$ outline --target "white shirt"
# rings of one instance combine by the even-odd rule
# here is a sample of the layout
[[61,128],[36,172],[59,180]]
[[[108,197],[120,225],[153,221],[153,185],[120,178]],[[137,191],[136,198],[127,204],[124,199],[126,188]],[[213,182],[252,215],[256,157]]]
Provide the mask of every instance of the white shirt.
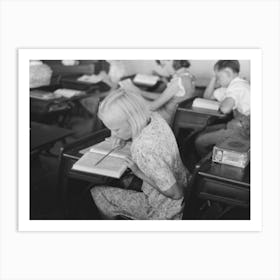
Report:
[[127,71],[126,67],[127,68],[124,62],[120,60],[112,60],[107,62],[111,63],[110,64],[109,74],[108,72],[108,74],[113,83],[118,83],[121,79],[121,78],[126,76],[128,75]]
[[229,97],[233,99],[235,103],[233,109],[236,109],[241,113],[247,116],[250,115],[250,84],[245,80],[238,77],[234,78],[236,79],[233,79],[227,88],[221,87],[215,90],[213,94],[216,100],[217,100],[221,103],[225,98],[229,98]]

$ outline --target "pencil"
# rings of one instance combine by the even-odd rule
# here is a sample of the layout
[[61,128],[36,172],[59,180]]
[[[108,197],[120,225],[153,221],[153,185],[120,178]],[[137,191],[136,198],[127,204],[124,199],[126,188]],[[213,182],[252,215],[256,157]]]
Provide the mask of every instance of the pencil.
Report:
[[109,155],[118,148],[121,146],[117,146],[112,149],[100,159],[93,165],[95,166],[97,165],[102,161]]

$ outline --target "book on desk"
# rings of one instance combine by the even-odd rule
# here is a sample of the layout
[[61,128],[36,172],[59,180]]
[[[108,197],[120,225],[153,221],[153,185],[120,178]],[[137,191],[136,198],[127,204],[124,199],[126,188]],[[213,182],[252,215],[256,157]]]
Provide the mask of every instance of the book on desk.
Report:
[[192,110],[195,112],[208,114],[213,115],[220,115],[221,113],[219,110],[220,106],[220,102],[213,100],[202,98],[195,98],[192,103]]
[[159,77],[154,75],[138,74],[134,77],[133,81],[135,84],[140,85],[147,86],[151,87],[156,85],[159,80]]
[[72,167],[73,170],[85,172],[115,178],[120,178],[123,174],[127,168],[125,160],[130,154],[130,143],[127,143],[124,147],[116,149],[109,154],[109,155],[104,158],[104,156],[108,154],[112,149],[112,143],[109,138],[104,140],[104,141],[80,151],[83,155]]

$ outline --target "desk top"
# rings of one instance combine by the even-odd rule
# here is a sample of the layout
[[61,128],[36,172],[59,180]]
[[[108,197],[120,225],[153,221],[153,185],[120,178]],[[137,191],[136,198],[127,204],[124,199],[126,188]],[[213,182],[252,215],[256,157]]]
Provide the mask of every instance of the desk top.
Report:
[[54,126],[52,126],[39,123],[35,122],[31,122],[30,129],[30,152],[31,152],[35,150],[42,149],[46,146],[50,145],[74,133],[72,132],[74,131]]
[[215,110],[210,110],[197,108],[193,108],[192,106],[193,100],[197,97],[195,97],[193,98],[188,99],[183,102],[179,104],[178,110],[180,111],[184,111],[189,112],[195,114],[201,114],[209,116],[214,116],[220,118],[225,118],[228,116],[219,112],[213,111]]
[[77,160],[83,155],[80,151],[102,141],[107,137],[109,137],[111,133],[109,129],[106,128],[95,132],[88,136],[80,139],[77,141],[69,144],[65,146],[63,152],[63,156],[66,157],[76,160]]
[[236,167],[224,164],[215,163],[210,159],[203,164],[202,165],[198,174],[205,177],[222,181],[226,181],[232,183],[244,186],[245,187],[250,187],[250,165],[243,169],[243,168]]
[[95,91],[105,92],[109,90],[110,90],[110,86],[105,83],[101,81],[97,83],[94,83],[83,81],[76,80],[82,75],[73,75],[71,76],[66,76],[61,79],[61,87],[73,89],[83,90],[87,92],[88,93],[97,92]]

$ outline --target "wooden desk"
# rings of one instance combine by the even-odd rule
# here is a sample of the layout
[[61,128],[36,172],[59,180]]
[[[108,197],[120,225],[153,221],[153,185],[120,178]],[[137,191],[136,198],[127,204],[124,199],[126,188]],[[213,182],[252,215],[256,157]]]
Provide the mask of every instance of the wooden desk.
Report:
[[60,88],[64,88],[75,89],[85,91],[85,94],[75,96],[71,98],[67,98],[61,97],[56,99],[48,100],[42,100],[34,98],[30,98],[30,115],[32,121],[43,122],[48,124],[52,123],[56,123],[62,126],[66,126],[66,120],[69,119],[70,114],[73,112],[73,108],[78,106],[79,101],[87,98],[93,96],[97,98],[104,98],[106,94],[109,87],[103,83],[92,84],[76,81],[76,76],[75,78],[71,76],[60,79],[60,84],[52,86],[39,88],[42,90],[52,92]]
[[82,75],[72,75],[70,76],[62,77],[61,80],[61,87],[64,88],[75,89],[85,91],[88,93],[106,92],[106,91],[110,90],[110,86],[103,82],[102,81],[94,84],[89,82],[80,81],[76,80]]
[[102,141],[107,137],[109,137],[111,133],[109,129],[103,129],[94,133],[75,142],[69,144],[62,148],[60,154],[59,174],[58,183],[58,188],[59,196],[63,205],[65,211],[65,215],[67,216],[68,210],[68,198],[69,200],[68,184],[69,178],[81,180],[92,183],[92,184],[97,183],[105,183],[108,179],[106,177],[88,173],[72,170],[73,165],[82,155],[79,151],[86,148],[98,143]]
[[51,148],[56,142],[64,139],[74,133],[73,132],[73,131],[55,126],[52,126],[34,122],[31,122],[30,129],[30,153],[39,152],[43,150],[47,150]]
[[201,204],[199,201],[205,201],[209,200],[213,202],[218,202],[224,204],[228,210],[235,208],[246,208],[249,212],[250,204],[250,164],[244,169],[228,165],[213,163],[210,154],[197,165],[193,177],[193,182],[191,188],[191,194],[189,198],[189,205],[186,211],[193,218],[198,213],[198,209]]
[[197,97],[193,97],[179,104],[173,122],[173,130],[176,137],[177,137],[180,129],[188,129],[196,131],[200,131],[207,127],[206,126],[210,125],[214,123],[218,120],[221,122],[225,122],[231,117],[221,113],[217,113],[212,111],[199,109],[193,109],[192,106],[193,100]]
[[222,164],[214,163],[209,160],[203,165],[201,167],[198,173],[197,179],[197,193],[199,198],[212,200],[226,203],[227,204],[240,207],[249,207],[250,203],[250,166],[248,166],[244,169],[228,165]]

